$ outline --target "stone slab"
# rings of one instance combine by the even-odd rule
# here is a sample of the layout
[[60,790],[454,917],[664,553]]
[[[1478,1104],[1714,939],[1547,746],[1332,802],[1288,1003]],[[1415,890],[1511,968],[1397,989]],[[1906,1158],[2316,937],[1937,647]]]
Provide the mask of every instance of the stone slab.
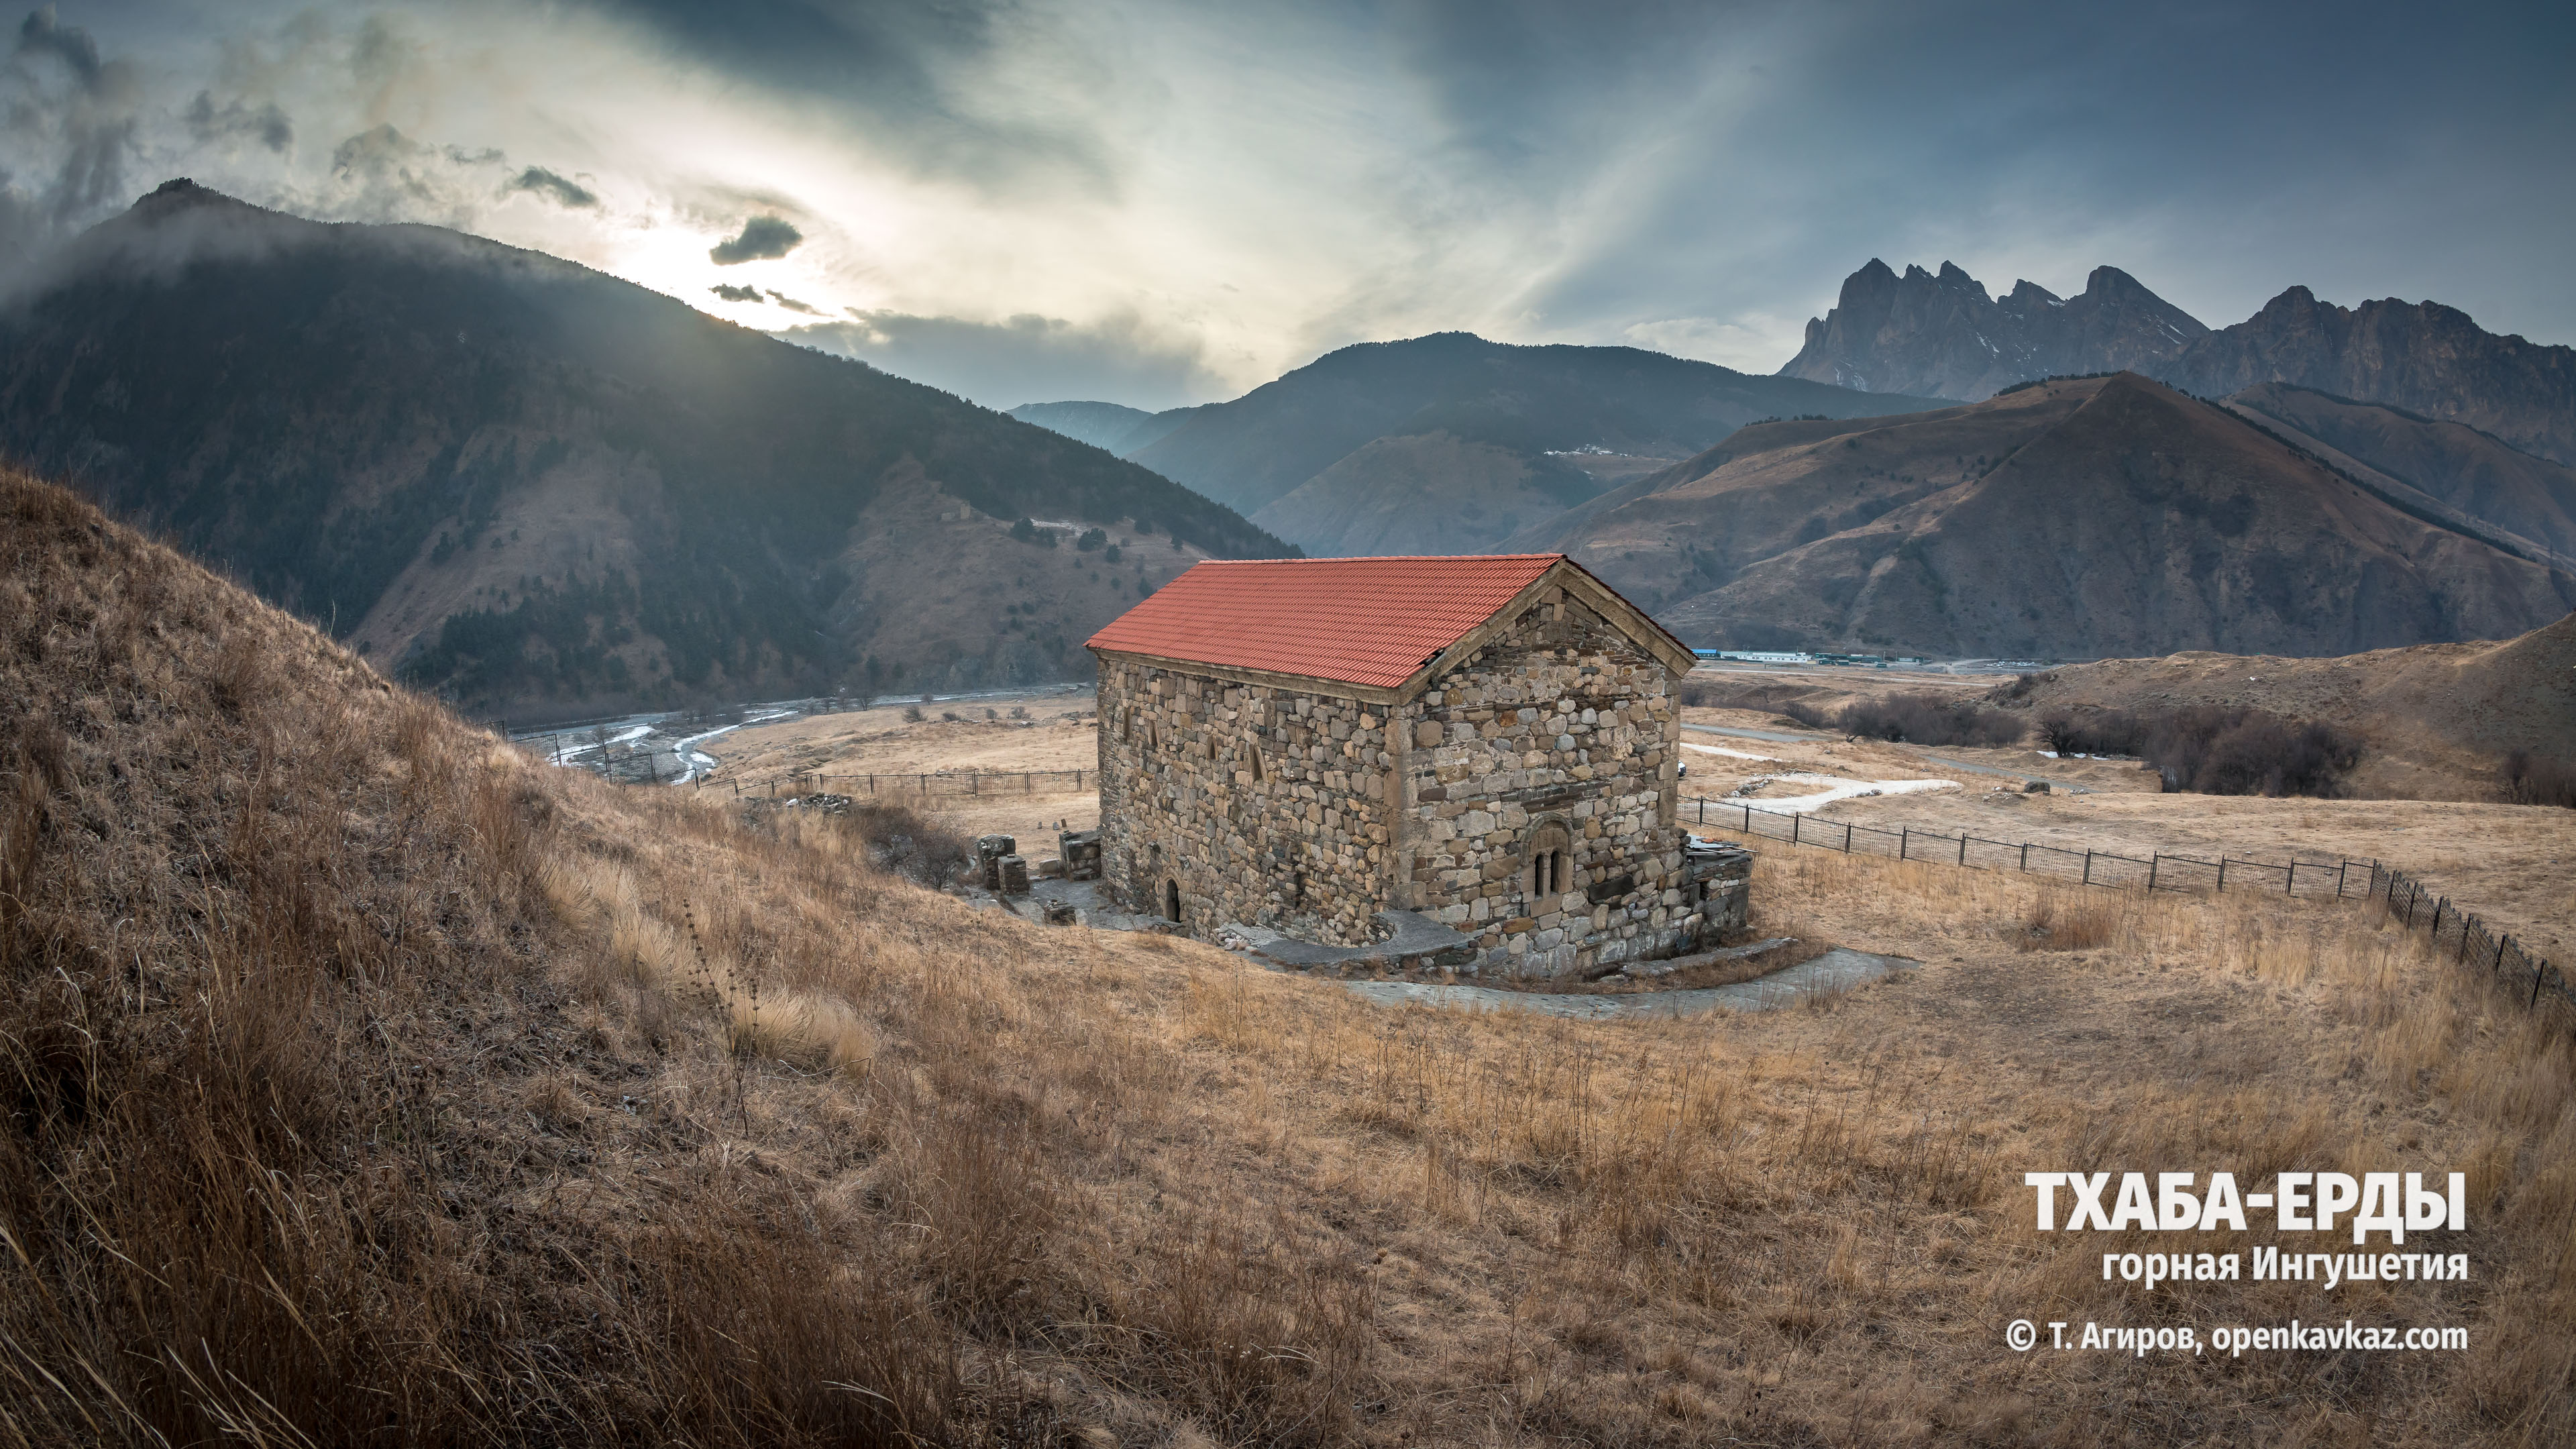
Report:
[[1810,961],[1752,981],[1711,988],[1609,995],[1534,993],[1470,986],[1400,982],[1346,981],[1339,984],[1369,1000],[1386,1005],[1416,1004],[1484,1011],[1514,1010],[1586,1020],[1611,1020],[1693,1016],[1719,1010],[1753,1012],[1789,1006],[1814,992],[1843,990],[1899,972],[1919,969],[1918,962],[1837,948]]
[[1396,970],[1436,962],[1439,957],[1471,950],[1474,939],[1410,910],[1381,910],[1374,918],[1393,930],[1389,939],[1366,946],[1346,947],[1325,946],[1298,940],[1266,928],[1231,923],[1218,929],[1220,942],[1229,936],[1244,943],[1248,955],[1278,969],[1307,971],[1375,961]]

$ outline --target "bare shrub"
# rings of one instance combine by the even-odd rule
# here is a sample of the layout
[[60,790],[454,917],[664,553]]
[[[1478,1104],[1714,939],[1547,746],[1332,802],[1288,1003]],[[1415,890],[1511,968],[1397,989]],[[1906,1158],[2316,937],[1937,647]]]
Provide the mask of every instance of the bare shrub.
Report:
[[2542,758],[2530,751],[2517,749],[2507,754],[2503,792],[2508,801],[2519,804],[2576,808],[2576,763]]
[[873,861],[882,869],[934,890],[953,881],[973,855],[973,848],[965,837],[940,821],[899,804],[874,802],[859,805],[842,817],[848,828],[868,844]]
[[2332,797],[2340,793],[2344,779],[2359,761],[2360,741],[2339,728],[2322,722],[2296,720],[2258,709],[2194,706],[2164,710],[2052,710],[2041,716],[2039,729],[2048,747],[2060,754],[2138,756],[2161,771],[2167,790],[2217,794]]
[[2163,772],[2168,788],[2209,794],[2334,796],[2340,793],[2343,779],[2358,762],[2359,742],[2340,728],[2320,722],[2292,720],[2260,710],[2193,707],[2175,710],[2151,723],[2143,754]]
[[2140,753],[2147,734],[2147,724],[2136,713],[2126,710],[2076,711],[2062,708],[2048,711],[2039,718],[2038,729],[2046,748],[2061,755],[2097,755],[2134,756]]
[[[1831,715],[1831,726],[1847,734],[1895,742],[1940,746],[2007,746],[2020,742],[2027,727],[2017,715],[1983,706],[1966,697],[1926,689],[1853,702]],[[1822,717],[1813,710],[1792,716],[1814,723],[1810,716]]]

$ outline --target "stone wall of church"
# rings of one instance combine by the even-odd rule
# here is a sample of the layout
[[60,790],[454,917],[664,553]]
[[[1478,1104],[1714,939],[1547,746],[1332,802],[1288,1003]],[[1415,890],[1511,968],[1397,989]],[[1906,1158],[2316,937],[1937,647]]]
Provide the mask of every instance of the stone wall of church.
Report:
[[1387,709],[1325,694],[1223,680],[1130,660],[1102,659],[1098,698],[1103,886],[1130,912],[1168,916],[1176,903],[1183,928],[1202,937],[1226,922],[1258,924],[1327,945],[1369,945],[1391,881]]
[[[1395,722],[1408,733],[1395,861],[1408,905],[1478,940],[1478,972],[1553,977],[1600,973],[1622,962],[1656,959],[1714,944],[1724,910],[1713,900],[1706,912],[1683,862],[1684,832],[1675,824],[1680,720],[1668,668],[1579,600],[1550,589],[1488,646],[1444,669]],[[1533,856],[1562,850],[1565,857],[1545,870]]]

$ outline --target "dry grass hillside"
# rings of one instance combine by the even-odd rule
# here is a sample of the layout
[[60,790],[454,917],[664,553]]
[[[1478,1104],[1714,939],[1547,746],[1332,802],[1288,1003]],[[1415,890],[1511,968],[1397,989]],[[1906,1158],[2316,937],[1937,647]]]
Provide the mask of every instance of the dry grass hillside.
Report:
[[2031,688],[1999,690],[1993,702],[2037,715],[2054,709],[2252,706],[2299,718],[2330,720],[2358,730],[2372,747],[2354,781],[2358,792],[2382,797],[2469,800],[2496,800],[2501,757],[2517,748],[2558,760],[2576,761],[2576,614],[2514,639],[2425,645],[2328,658],[2245,656],[2200,652],[2062,666],[2035,676]]
[[1838,424],[1757,425],[1719,449],[1512,538],[1506,549],[1563,549],[1696,644],[1746,649],[1849,648],[1955,657],[2084,658],[2188,648],[2319,654],[2528,631],[2576,606],[2576,579],[2397,509],[2222,408],[2127,373],[2030,384],[1973,406]]
[[[1758,925],[1922,958],[1921,971],[1777,1015],[1620,1025],[1387,1011],[1188,942],[1039,928],[897,880],[831,821],[753,821],[688,791],[626,791],[537,763],[377,680],[357,658],[48,486],[0,479],[0,1234],[0,1443],[865,1444],[2557,1443],[2576,1428],[2576,1100],[2567,1041],[2355,906],[2056,895],[2029,882],[1810,854],[1763,857]],[[2462,1169],[2471,1182],[2468,1281],[2132,1287],[2099,1281],[2095,1251],[2142,1243],[2033,1235],[2023,1170],[2094,1167]],[[2203,1359],[2007,1351],[2010,1319],[2258,1325],[2296,1318],[2469,1327],[2470,1353],[2283,1352]]]

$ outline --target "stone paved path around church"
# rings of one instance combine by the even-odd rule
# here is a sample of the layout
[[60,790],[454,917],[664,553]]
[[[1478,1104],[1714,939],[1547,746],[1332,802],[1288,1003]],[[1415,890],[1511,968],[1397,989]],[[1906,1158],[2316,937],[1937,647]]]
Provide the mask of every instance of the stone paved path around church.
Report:
[[1814,994],[1840,992],[1900,971],[1919,969],[1919,962],[1837,948],[1810,961],[1755,980],[1720,987],[1626,994],[1549,994],[1469,986],[1394,982],[1345,981],[1336,983],[1370,1000],[1386,1005],[1421,1004],[1485,1010],[1518,1010],[1590,1020],[1699,1015],[1713,1010],[1762,1011],[1792,1005]]

